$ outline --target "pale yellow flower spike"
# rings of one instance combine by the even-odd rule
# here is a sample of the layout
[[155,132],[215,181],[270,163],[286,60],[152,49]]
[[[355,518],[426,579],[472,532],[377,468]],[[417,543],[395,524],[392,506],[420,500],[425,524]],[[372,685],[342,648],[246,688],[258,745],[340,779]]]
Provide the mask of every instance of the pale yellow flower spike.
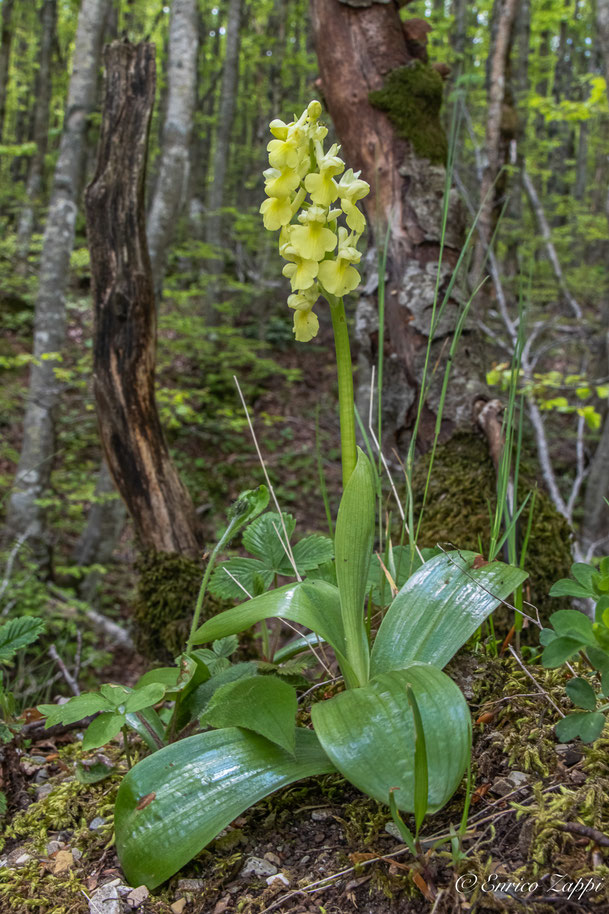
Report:
[[[287,303],[294,311],[294,333],[297,341],[308,342],[318,334],[319,322],[313,309],[320,295],[339,298],[358,287],[361,277],[353,265],[359,262],[361,257],[357,244],[366,224],[365,217],[355,204],[370,191],[369,185],[350,169],[345,172],[345,164],[338,154],[341,148],[335,144],[325,153],[322,145],[328,131],[319,121],[322,111],[319,101],[313,100],[298,119],[289,123],[276,119],[269,124],[273,138],[267,146],[270,167],[264,172],[266,199],[260,206],[265,228],[271,231],[281,230],[279,244],[280,253],[287,262],[282,272],[290,281],[292,292]],[[338,222],[344,219],[346,227]]]

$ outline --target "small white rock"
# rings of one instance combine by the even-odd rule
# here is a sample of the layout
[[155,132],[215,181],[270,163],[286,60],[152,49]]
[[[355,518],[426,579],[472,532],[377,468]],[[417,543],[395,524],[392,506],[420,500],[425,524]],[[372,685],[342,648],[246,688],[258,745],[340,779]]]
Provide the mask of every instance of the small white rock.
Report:
[[401,842],[403,841],[399,831],[394,821],[388,821],[385,826],[385,832],[392,836],[392,837]]
[[187,891],[194,892],[199,891],[205,886],[205,880],[193,878],[186,878],[178,880],[178,891]]
[[117,887],[114,885],[104,885],[97,889],[92,895],[89,901],[89,914],[123,914],[124,909],[121,903]]
[[14,865],[17,867],[25,865],[33,859],[32,855],[28,853],[23,853],[14,861]]
[[277,866],[262,858],[253,856],[247,859],[241,872],[242,876],[268,877],[277,873]]
[[267,885],[271,886],[277,883],[281,883],[284,887],[288,887],[290,883],[288,878],[282,873],[277,873],[266,878]]
[[323,821],[331,817],[332,813],[331,809],[320,809],[318,810],[314,810],[311,814],[311,819],[314,821]]
[[83,856],[81,851],[77,848],[72,848],[71,850],[74,860],[80,860]]
[[126,900],[132,909],[136,909],[149,897],[149,891],[145,884],[131,890],[127,896]]
[[95,831],[102,827],[105,823],[105,818],[98,816],[93,819],[89,825],[89,830]]

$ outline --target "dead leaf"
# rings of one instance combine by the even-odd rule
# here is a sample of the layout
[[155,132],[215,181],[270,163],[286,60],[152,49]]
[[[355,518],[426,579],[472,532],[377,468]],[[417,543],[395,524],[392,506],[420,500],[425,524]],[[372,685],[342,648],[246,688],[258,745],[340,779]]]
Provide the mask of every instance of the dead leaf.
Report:
[[147,806],[154,800],[156,796],[156,792],[151,792],[141,798],[136,807],[136,810],[140,810],[145,808]]
[[420,873],[416,871],[412,871],[412,876],[413,880],[426,899],[429,901],[434,901],[436,894],[432,887],[427,883]]
[[185,897],[182,897],[172,904],[170,907],[173,914],[182,914],[186,905],[187,901]]
[[493,721],[496,715],[496,711],[486,711],[481,714],[475,721],[476,724],[485,724],[489,723]]
[[74,858],[70,850],[59,850],[54,857],[54,863],[52,871],[55,876],[68,872],[74,864]]
[[489,564],[489,563],[482,555],[478,555],[474,558],[472,566],[474,570],[477,570]]

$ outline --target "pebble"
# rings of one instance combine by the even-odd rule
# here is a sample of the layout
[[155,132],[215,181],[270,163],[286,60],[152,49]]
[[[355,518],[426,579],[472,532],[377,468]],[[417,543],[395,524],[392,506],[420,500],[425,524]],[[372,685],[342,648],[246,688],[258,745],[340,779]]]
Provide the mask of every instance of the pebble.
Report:
[[264,854],[264,859],[278,866],[282,865],[280,857],[276,854],[272,852],[268,852]]
[[149,890],[144,884],[136,888],[131,889],[126,899],[128,905],[133,909],[137,909],[149,896]]
[[318,810],[314,810],[311,814],[311,819],[314,821],[323,821],[331,817],[332,813],[331,809],[320,809]]
[[205,883],[204,879],[189,878],[179,879],[177,886],[179,891],[188,891],[193,892],[200,891],[204,887]]
[[498,796],[504,796],[524,786],[528,783],[528,776],[523,772],[515,770],[510,772],[506,777],[498,778],[494,781],[490,789],[492,793]]
[[394,821],[388,821],[385,826],[385,832],[387,833],[397,840],[403,843],[403,840],[398,829]]
[[182,914],[186,905],[186,898],[180,898],[170,906],[171,911],[175,914]]
[[52,840],[47,843],[46,851],[48,856],[52,855],[64,847],[64,843],[56,840]]
[[73,848],[71,852],[73,857],[76,861],[81,859],[83,855],[82,856],[82,851],[81,851],[77,848]]
[[277,867],[267,860],[253,856],[247,859],[241,872],[242,877],[250,875],[258,877],[265,877],[277,874]]
[[36,785],[36,800],[40,801],[46,798],[52,792],[53,788],[52,784],[46,783]]
[[288,878],[282,873],[278,873],[273,875],[268,876],[266,880],[267,885],[272,886],[281,883],[284,887],[288,887],[290,883]]
[[102,816],[98,816],[93,819],[89,825],[89,830],[95,831],[101,828],[105,823],[105,818],[101,817]]
[[107,884],[97,889],[91,896],[89,903],[89,914],[123,914],[124,909],[121,903],[119,893],[116,885]]
[[34,859],[32,855],[28,853],[23,853],[17,857],[14,861],[14,866],[18,867],[26,865],[29,862]]

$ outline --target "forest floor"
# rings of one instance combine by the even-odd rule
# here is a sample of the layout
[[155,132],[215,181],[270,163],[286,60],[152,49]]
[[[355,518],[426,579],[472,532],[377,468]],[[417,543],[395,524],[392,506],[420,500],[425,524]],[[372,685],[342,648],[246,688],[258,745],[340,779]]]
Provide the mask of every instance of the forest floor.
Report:
[[[551,702],[566,704],[563,671],[536,672],[538,688],[512,657],[492,658],[482,652],[460,656],[448,670],[462,686],[474,716],[473,797],[460,850],[435,843],[459,826],[466,794],[464,783],[445,810],[426,820],[422,833],[420,858],[415,861],[397,836],[387,808],[363,796],[337,775],[304,781],[273,795],[240,816],[207,848],[162,887],[149,895],[146,889],[126,886],[113,845],[112,807],[126,763],[117,745],[103,752],[83,753],[78,731],[51,738],[41,732],[17,753],[5,749],[4,780],[10,767],[12,806],[0,859],[0,912],[51,914],[124,914],[135,909],[144,914],[261,914],[272,911],[294,914],[461,912],[530,911],[534,914],[609,911],[609,737],[593,745],[558,745],[553,730],[556,714]],[[93,785],[80,783],[74,772],[101,762],[112,769],[105,779]]]

